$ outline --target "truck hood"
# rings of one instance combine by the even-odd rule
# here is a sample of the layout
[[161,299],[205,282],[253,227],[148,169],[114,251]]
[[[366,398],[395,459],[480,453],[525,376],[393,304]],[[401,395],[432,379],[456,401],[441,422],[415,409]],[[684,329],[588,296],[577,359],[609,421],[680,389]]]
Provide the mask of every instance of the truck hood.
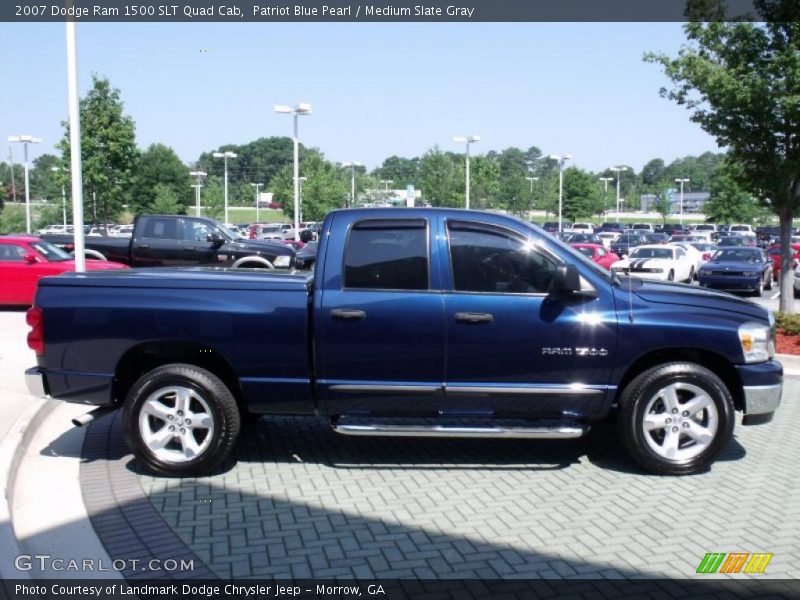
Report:
[[229,242],[225,245],[225,249],[229,251],[234,249],[240,251],[244,251],[256,253],[262,252],[277,255],[293,255],[295,252],[291,245],[279,242],[275,242],[264,240],[243,240],[241,241]]
[[675,305],[703,309],[709,309],[736,313],[758,321],[769,323],[769,314],[767,310],[752,302],[729,294],[708,289],[681,284],[655,282],[648,280],[640,280],[636,278],[624,278],[619,292],[627,293],[627,280],[631,280],[632,292],[645,301],[654,303]]

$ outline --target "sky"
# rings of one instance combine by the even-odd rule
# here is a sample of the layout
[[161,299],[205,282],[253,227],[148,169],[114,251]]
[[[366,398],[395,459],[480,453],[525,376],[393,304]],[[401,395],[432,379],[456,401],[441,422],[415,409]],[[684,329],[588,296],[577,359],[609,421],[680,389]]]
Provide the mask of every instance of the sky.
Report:
[[[300,142],[320,148],[330,161],[359,161],[372,170],[390,155],[417,157],[436,145],[445,150],[463,151],[464,146],[451,141],[453,136],[479,134],[482,140],[471,147],[473,155],[515,146],[525,149],[535,145],[545,153],[572,154],[572,164],[595,172],[620,163],[639,169],[652,158],[674,159],[719,150],[714,139],[689,120],[689,111],[659,96],[659,88],[670,85],[659,66],[641,60],[647,50],[676,55],[685,38],[679,23],[255,23],[199,23],[127,24],[80,23],[77,27],[79,84],[81,96],[89,89],[92,73],[106,77],[120,90],[126,111],[135,121],[138,146],[159,142],[172,147],[185,162],[192,163],[202,153],[228,143],[245,143],[260,137],[291,135],[291,116],[273,112],[273,104],[311,103],[314,114],[300,119]],[[65,26],[57,23],[0,23],[0,56],[4,56],[0,89],[0,160],[8,161],[8,135],[30,134],[44,139],[31,149],[31,159],[53,149],[63,134],[61,123],[67,116]],[[15,162],[21,162],[22,148],[14,144]]]

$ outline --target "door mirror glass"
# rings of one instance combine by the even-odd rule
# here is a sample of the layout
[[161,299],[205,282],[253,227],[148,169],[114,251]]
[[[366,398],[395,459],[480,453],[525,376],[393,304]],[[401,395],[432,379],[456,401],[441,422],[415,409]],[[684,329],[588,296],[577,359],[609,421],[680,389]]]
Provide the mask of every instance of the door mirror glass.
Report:
[[25,263],[32,264],[37,263],[38,261],[36,254],[31,252],[26,254],[25,255],[23,259]]
[[555,271],[551,288],[551,293],[555,295],[572,293],[581,291],[580,276],[576,266],[571,263],[566,265],[558,265]]

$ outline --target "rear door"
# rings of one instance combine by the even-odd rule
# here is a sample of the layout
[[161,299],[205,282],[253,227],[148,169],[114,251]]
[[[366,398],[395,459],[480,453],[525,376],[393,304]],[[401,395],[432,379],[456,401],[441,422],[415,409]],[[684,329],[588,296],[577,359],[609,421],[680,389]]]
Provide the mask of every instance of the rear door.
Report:
[[182,235],[180,219],[176,217],[142,217],[136,229],[131,246],[131,266],[145,267],[150,266],[172,266],[184,264],[181,255],[181,245]]
[[326,259],[316,285],[322,285],[315,325],[318,329],[317,366],[317,381],[330,415],[433,416],[441,403],[443,391],[445,336],[443,318],[443,301],[439,286],[436,252],[431,252],[432,224],[428,218],[388,218],[359,217],[359,213],[342,212],[335,215],[330,231],[337,232],[326,240]]

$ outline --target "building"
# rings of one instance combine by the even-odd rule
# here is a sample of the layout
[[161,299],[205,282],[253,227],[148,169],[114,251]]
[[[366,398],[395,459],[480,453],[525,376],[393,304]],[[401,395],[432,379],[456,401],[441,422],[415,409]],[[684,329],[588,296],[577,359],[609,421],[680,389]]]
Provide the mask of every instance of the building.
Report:
[[[710,193],[706,191],[685,191],[683,195],[683,214],[698,213],[702,213],[704,205],[710,199]],[[655,207],[657,200],[655,194],[642,194],[640,198],[642,212],[656,212]],[[670,192],[671,214],[680,214],[680,191],[672,189]]]

